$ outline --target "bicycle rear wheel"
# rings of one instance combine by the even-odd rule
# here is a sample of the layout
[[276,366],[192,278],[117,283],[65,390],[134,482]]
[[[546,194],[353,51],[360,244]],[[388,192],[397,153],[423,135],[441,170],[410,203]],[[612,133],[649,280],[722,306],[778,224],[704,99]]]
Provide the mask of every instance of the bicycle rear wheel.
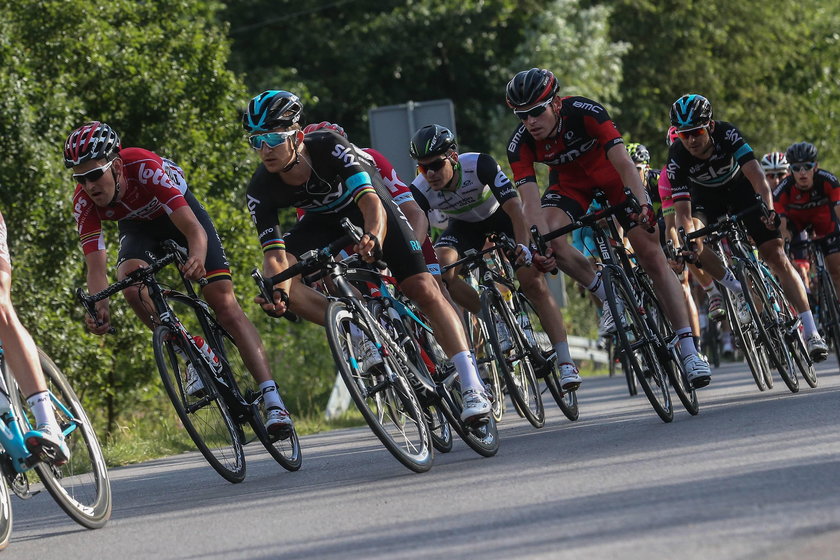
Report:
[[489,336],[487,327],[481,315],[476,315],[464,310],[464,321],[469,345],[474,351],[479,374],[486,386],[493,394],[493,399],[491,405],[492,414],[497,422],[501,421],[505,410],[505,395],[502,378],[496,358]]
[[607,299],[616,327],[617,337],[622,348],[624,362],[629,365],[653,408],[662,421],[670,423],[673,419],[673,408],[669,390],[668,374],[663,367],[653,345],[651,338],[655,335],[644,321],[638,310],[636,297],[630,293],[622,275],[612,268],[605,268],[602,273]]
[[[215,384],[215,376],[206,371],[207,366],[203,360],[191,356],[193,349],[180,333],[171,331],[169,327],[162,325],[156,328],[153,335],[153,346],[157,365],[165,389],[183,425],[198,449],[212,467],[226,480],[236,483],[244,481],[246,469],[241,431],[233,419]],[[202,392],[191,396],[185,391],[187,366],[191,362],[205,387]]]
[[0,550],[5,549],[8,544],[12,530],[13,522],[13,516],[10,492],[5,480],[5,476],[0,476]]
[[[520,335],[520,328],[512,310],[502,298],[498,291],[491,289],[484,289],[481,295],[482,312],[494,353],[497,357],[497,363],[505,380],[508,393],[524,417],[536,428],[543,427],[545,419],[544,408],[534,369],[526,343]],[[509,336],[509,341],[501,341],[496,326],[500,324],[504,325]],[[513,292],[513,299],[518,298],[517,294]]]
[[396,348],[386,348],[387,355],[383,355],[383,364],[375,367],[382,369],[362,371],[359,365],[360,357],[356,355],[350,326],[354,325],[369,336],[370,330],[364,318],[359,316],[342,301],[334,301],[329,304],[326,315],[327,338],[337,367],[355,403],[371,429],[391,454],[406,467],[416,472],[425,472],[431,468],[433,455],[430,432],[420,403],[403,370],[413,365],[398,360]]
[[540,376],[560,409],[569,420],[576,421],[579,417],[578,401],[576,391],[569,391],[565,392],[561,389],[555,352],[550,340],[544,330],[538,314],[534,306],[524,294],[520,294],[520,302],[528,317],[528,328],[523,329],[526,337],[531,344],[536,347],[546,362],[544,366],[545,370],[540,372]]
[[472,449],[481,456],[488,457],[495,456],[499,448],[499,440],[496,420],[493,415],[489,416],[486,422],[480,424],[469,426],[462,423],[460,417],[463,408],[462,404],[460,383],[453,367],[448,376],[438,386],[438,393],[446,404],[442,407],[442,411],[447,414],[450,424],[462,440]]
[[799,373],[811,388],[817,387],[818,381],[814,365],[808,354],[806,345],[803,337],[797,312],[785,295],[782,289],[776,283],[774,279],[769,279],[767,285],[771,299],[779,308],[778,314],[779,328],[786,343],[786,347],[791,355],[794,366],[794,371]]
[[[61,508],[75,521],[86,528],[95,529],[103,527],[110,518],[112,503],[110,482],[104,458],[97,437],[81,403],[64,375],[42,350],[38,349],[39,359],[47,387],[50,393],[56,418],[65,436],[65,442],[71,453],[70,460],[61,467],[41,462],[34,467],[42,483]],[[19,389],[10,391],[16,416],[20,419],[23,432],[30,431],[35,424],[31,411],[23,404],[24,398]],[[9,374],[7,381],[9,387],[16,387]]]
[[819,286],[819,320],[821,329],[825,338],[833,346],[839,365],[840,363],[840,309],[835,288],[832,280],[827,270],[822,270],[818,278]]
[[262,396],[255,380],[245,365],[237,346],[231,335],[222,329],[217,327],[214,334],[214,348],[217,354],[222,359],[229,365],[231,372],[242,396],[251,406],[247,418],[257,438],[276,462],[289,471],[297,471],[302,466],[302,455],[299,438],[293,425],[290,437],[283,439],[270,436],[266,428],[262,414]]
[[742,325],[738,318],[732,294],[723,287],[719,286],[723,298],[730,327],[737,344],[743,352],[756,386],[762,391],[772,388],[772,374],[768,364],[769,358],[759,339],[756,325],[752,322],[748,325]]

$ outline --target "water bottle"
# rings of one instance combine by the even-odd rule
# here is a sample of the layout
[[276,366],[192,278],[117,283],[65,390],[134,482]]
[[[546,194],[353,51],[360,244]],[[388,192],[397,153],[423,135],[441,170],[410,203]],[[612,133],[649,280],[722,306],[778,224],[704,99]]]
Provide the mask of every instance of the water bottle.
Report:
[[218,374],[221,372],[222,366],[221,362],[207,342],[199,335],[193,336],[193,340],[200,351],[212,366],[214,373]]

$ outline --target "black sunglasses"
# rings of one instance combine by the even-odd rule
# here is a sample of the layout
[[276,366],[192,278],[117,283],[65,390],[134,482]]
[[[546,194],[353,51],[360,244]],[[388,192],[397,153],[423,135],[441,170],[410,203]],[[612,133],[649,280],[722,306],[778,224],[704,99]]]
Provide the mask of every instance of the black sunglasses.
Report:
[[817,163],[811,162],[807,162],[805,163],[795,163],[790,165],[790,167],[793,172],[809,171],[815,167]]
[[441,158],[425,164],[418,162],[418,168],[423,172],[434,171],[436,172],[443,168],[448,158]]
[[514,114],[521,120],[524,121],[531,117],[535,118],[543,114],[547,109],[553,100],[553,97],[546,100],[546,101],[527,110],[514,110]]
[[112,160],[102,166],[94,168],[84,173],[76,174],[72,175],[73,179],[78,183],[83,185],[87,182],[94,182],[100,179],[111,166],[115,160]]

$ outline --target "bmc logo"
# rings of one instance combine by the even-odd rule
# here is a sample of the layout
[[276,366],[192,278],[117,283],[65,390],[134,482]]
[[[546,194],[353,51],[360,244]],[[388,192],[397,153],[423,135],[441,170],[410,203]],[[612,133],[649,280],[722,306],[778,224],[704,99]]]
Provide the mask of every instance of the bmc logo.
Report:
[[579,149],[571,149],[560,155],[557,161],[560,164],[568,163],[573,161],[592,149],[597,144],[597,139],[594,138],[581,145]]
[[579,101],[576,101],[572,104],[574,108],[579,108],[590,111],[594,113],[600,113],[603,109],[598,105],[591,103],[587,103]]
[[352,148],[339,145],[336,145],[331,155],[345,162],[344,167],[350,167],[357,164],[356,159],[356,155],[352,153]]
[[508,146],[508,152],[515,152],[522,138],[522,134],[524,133],[526,127],[521,126],[514,135],[511,140]]
[[142,163],[138,171],[138,177],[141,183],[146,184],[151,180],[153,184],[158,185],[171,186],[169,177],[162,168],[152,169],[146,168],[146,164]]

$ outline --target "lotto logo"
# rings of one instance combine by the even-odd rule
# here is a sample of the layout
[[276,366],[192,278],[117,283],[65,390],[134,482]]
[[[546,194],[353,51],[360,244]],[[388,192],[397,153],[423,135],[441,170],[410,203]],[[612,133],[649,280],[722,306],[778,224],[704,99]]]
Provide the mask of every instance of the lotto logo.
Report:
[[142,184],[147,184],[150,179],[155,185],[164,185],[169,186],[169,177],[162,168],[152,169],[147,168],[145,163],[141,163],[138,173],[138,177]]

